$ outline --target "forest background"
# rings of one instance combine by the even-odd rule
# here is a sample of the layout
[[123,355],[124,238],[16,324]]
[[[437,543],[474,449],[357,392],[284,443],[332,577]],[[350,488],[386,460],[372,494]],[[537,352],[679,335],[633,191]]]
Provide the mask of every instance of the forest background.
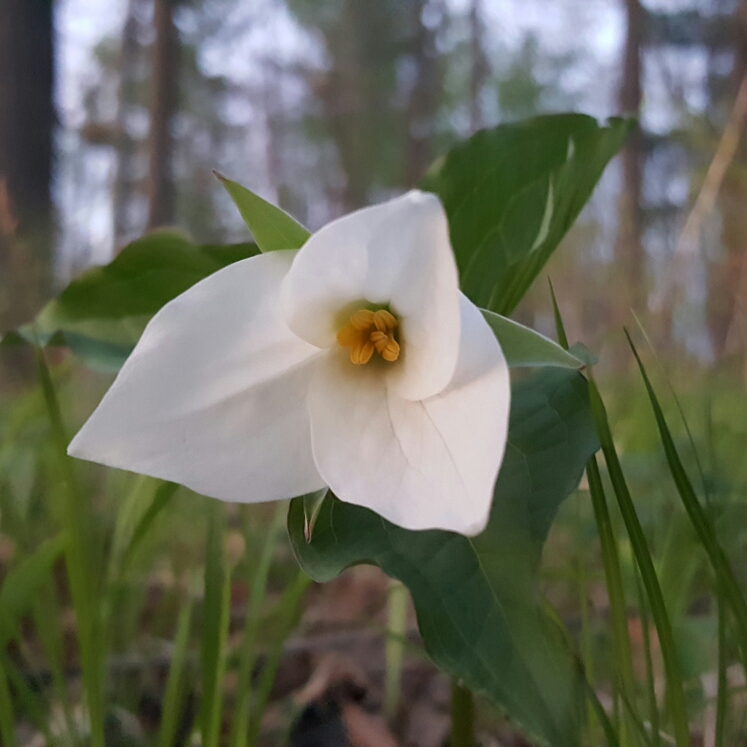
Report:
[[[105,264],[127,243],[150,229],[175,225],[203,244],[246,241],[246,228],[211,172],[215,168],[290,212],[312,230],[347,211],[386,199],[411,187],[446,148],[481,128],[542,113],[575,110],[595,115],[638,114],[639,124],[604,176],[591,201],[547,267],[572,341],[581,340],[599,357],[598,377],[670,604],[701,717],[707,720],[709,659],[703,655],[714,635],[713,609],[700,605],[704,570],[680,514],[622,328],[644,328],[687,417],[695,452],[682,425],[675,425],[695,474],[699,454],[706,491],[723,506],[719,525],[745,583],[747,396],[747,3],[743,0],[377,0],[97,0],[0,0],[0,331],[25,323],[66,283],[91,264]],[[0,370],[0,575],[51,534],[48,436],[32,367],[22,351],[4,350]],[[130,580],[138,605],[111,650],[125,652],[144,639],[173,638],[173,595],[186,566],[201,564],[204,533],[190,532],[189,517],[201,514],[200,502],[185,495],[169,507],[141,560],[141,573]],[[582,490],[565,508],[544,556],[545,592],[567,620],[591,614],[600,670],[604,673],[606,606],[591,515]],[[58,375],[72,428],[88,414],[109,380],[70,364]],[[552,306],[544,277],[524,299],[514,318],[554,337]],[[356,603],[354,590],[344,587],[345,613],[311,594],[304,609],[349,621],[375,620],[386,602]],[[113,524],[122,480],[91,469],[99,523]],[[254,511],[249,532],[237,531],[237,563],[251,566],[250,534],[262,535],[272,511]],[[281,540],[269,588],[283,590],[293,561]],[[580,604],[575,584],[579,567],[587,567],[592,591]],[[20,668],[45,664],[32,649],[19,656]],[[381,592],[387,585],[368,576],[361,583]]]

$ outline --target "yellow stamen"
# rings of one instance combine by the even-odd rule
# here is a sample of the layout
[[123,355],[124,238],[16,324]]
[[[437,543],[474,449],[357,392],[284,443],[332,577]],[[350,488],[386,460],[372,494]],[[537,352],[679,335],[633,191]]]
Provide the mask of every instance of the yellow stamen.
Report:
[[383,332],[394,329],[398,324],[396,319],[389,311],[382,309],[375,312],[373,317],[373,321],[378,331]]
[[350,319],[350,325],[357,330],[363,331],[367,331],[374,322],[375,320],[375,315],[373,311],[365,309],[362,309],[355,313]]
[[400,345],[395,338],[394,331],[400,325],[395,316],[385,309],[381,309],[374,312],[367,309],[361,309],[351,316],[349,322],[338,331],[337,340],[341,346],[350,348],[350,359],[353,364],[364,365],[370,361],[375,351],[387,362],[393,362],[397,360],[401,351]]

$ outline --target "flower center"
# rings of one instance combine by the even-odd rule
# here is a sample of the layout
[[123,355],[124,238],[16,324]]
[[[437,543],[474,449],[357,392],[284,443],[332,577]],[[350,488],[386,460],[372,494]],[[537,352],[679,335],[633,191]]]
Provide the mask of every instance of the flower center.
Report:
[[397,360],[400,354],[400,346],[395,337],[395,331],[400,324],[392,313],[384,309],[374,311],[367,309],[361,309],[351,316],[348,323],[340,329],[337,335],[337,340],[340,345],[350,349],[350,359],[353,364],[360,365],[368,363],[376,351],[383,360],[391,363]]

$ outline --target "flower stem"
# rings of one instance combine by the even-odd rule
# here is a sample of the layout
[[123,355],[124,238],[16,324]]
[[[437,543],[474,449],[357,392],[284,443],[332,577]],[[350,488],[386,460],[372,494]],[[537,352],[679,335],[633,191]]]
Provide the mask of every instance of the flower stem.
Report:
[[400,581],[392,580],[389,585],[388,602],[387,638],[385,645],[385,657],[386,663],[384,705],[384,712],[387,718],[391,720],[396,716],[400,698],[402,673],[404,656],[404,640],[406,633],[408,602],[408,593],[406,588]]
[[459,684],[456,679],[452,677],[451,686],[451,730],[450,747],[474,747],[474,706],[472,692],[467,688]]

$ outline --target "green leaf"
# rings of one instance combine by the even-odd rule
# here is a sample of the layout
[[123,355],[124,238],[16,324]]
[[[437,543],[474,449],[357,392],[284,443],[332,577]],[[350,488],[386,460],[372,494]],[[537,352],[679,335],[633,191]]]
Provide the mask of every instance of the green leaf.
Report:
[[425,646],[437,665],[472,689],[484,693],[533,734],[556,747],[576,747],[584,693],[577,667],[558,629],[537,603],[536,573],[544,541],[561,502],[577,487],[587,458],[599,448],[590,413],[585,379],[575,371],[547,367],[514,384],[508,446],[498,480],[489,525],[481,535],[471,538],[444,531],[411,532],[393,525],[371,511],[340,501],[330,495],[320,509],[310,543],[304,536],[304,501],[296,498],[291,504],[288,522],[293,548],[303,569],[315,580],[326,582],[354,563],[374,563],[407,586],[412,596]]
[[563,114],[540,117],[479,132],[452,150],[434,165],[421,183],[421,187],[439,195],[448,216],[451,239],[459,269],[462,290],[479,306],[507,316],[514,309],[573,223],[586,202],[609,160],[619,150],[633,120],[611,119],[603,128],[591,117],[578,114]]
[[246,188],[215,172],[217,177],[221,182],[234,202],[258,246],[262,252],[299,249],[310,236],[310,232],[288,214],[280,208],[266,201]]
[[556,343],[533,330],[505,317],[486,310],[482,310],[483,315],[493,331],[503,351],[509,367],[540,367],[551,366],[574,369],[579,369],[585,365],[584,361],[576,357]]
[[97,370],[115,372],[119,369],[138,340],[150,318],[164,305],[202,279],[234,262],[256,255],[258,248],[250,243],[222,246],[197,246],[180,233],[170,229],[149,234],[129,244],[106,266],[91,268],[69,284],[56,299],[49,302],[38,315],[34,323],[4,336],[2,344],[12,344],[24,340],[34,343],[37,337],[43,345],[67,345],[91,367]]
[[312,536],[314,527],[323,503],[328,493],[328,487],[324,489],[302,496],[304,508],[304,535],[309,542]]

